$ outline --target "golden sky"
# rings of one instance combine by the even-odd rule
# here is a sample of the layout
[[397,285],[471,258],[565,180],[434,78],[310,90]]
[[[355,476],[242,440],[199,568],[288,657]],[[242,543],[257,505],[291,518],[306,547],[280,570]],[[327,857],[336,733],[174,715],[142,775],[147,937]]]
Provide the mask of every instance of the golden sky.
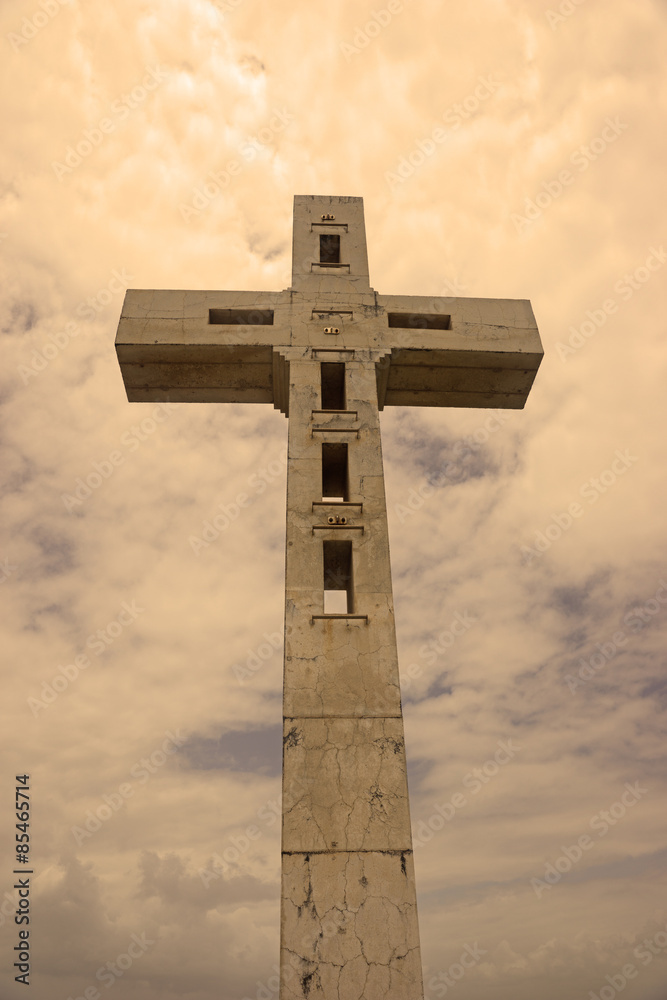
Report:
[[[0,159],[2,537],[0,543],[3,670],[0,866],[2,999],[25,995],[13,975],[14,774],[31,774],[33,882],[31,896],[32,1000],[118,995],[126,1000],[265,1000],[274,996],[278,956],[281,669],[286,419],[269,406],[128,404],[112,344],[125,288],[283,289],[290,284],[293,194],[338,194],[364,197],[372,285],[381,293],[530,298],[547,353],[524,411],[387,409],[382,422],[426,995],[464,1000],[664,999],[667,964],[664,728],[667,565],[665,518],[665,209],[667,8],[662,0],[518,0],[510,2],[259,0],[20,0],[0,8],[4,131]],[[457,980],[465,948],[479,957]]]

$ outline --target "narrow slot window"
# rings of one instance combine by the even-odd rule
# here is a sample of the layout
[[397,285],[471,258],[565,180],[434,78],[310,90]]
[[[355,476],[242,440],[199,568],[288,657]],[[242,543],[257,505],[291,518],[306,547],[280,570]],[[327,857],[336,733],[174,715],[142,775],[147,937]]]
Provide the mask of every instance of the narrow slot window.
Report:
[[324,614],[353,614],[352,545],[351,541],[323,541],[324,586]]
[[231,309],[209,309],[209,323],[213,325],[273,325],[274,321],[274,310],[230,308]]
[[347,501],[349,498],[348,471],[348,445],[344,443],[322,443],[322,500]]
[[320,263],[340,264],[340,235],[323,234],[319,236],[320,242]]
[[345,364],[338,362],[321,362],[321,405],[323,410],[346,410],[345,389]]
[[430,314],[422,313],[387,313],[388,325],[391,328],[426,329],[431,330],[447,330],[451,329],[451,316],[437,313]]

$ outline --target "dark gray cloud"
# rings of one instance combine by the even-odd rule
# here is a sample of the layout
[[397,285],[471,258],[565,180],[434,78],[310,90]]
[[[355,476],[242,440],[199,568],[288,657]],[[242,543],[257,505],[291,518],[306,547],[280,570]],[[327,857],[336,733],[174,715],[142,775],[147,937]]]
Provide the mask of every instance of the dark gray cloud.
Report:
[[182,754],[190,768],[206,770],[215,769],[267,775],[276,775],[281,773],[282,759],[282,725],[276,725],[271,727],[241,731],[229,731],[216,738],[193,735],[183,747]]

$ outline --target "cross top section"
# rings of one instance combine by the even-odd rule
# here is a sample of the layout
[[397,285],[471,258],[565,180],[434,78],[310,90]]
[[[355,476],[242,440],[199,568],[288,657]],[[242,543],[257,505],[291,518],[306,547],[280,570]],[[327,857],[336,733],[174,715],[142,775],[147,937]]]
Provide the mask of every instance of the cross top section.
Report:
[[377,402],[380,409],[387,405],[523,408],[544,352],[529,301],[433,296],[381,295],[370,286],[362,197],[294,196],[292,287],[279,292],[127,290],[115,344],[129,401],[272,403],[287,414],[290,360],[326,352],[363,356],[377,366]]
[[344,277],[347,288],[352,284],[358,292],[370,292],[369,273],[363,203],[363,199],[359,197],[312,196],[296,195],[294,199],[292,275],[292,289],[303,293],[337,291]]

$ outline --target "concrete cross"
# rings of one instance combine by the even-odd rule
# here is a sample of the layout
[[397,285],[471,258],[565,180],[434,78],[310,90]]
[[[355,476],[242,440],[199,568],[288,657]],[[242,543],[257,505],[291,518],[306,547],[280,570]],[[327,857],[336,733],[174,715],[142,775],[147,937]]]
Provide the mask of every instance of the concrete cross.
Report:
[[280,1000],[419,1000],[423,992],[380,435],[379,412],[386,405],[523,408],[543,354],[529,301],[380,295],[370,287],[362,198],[296,195],[294,207],[292,285],[282,292],[224,291],[127,291],[118,331],[117,352],[129,401],[234,402],[272,403],[289,417],[287,492]]

